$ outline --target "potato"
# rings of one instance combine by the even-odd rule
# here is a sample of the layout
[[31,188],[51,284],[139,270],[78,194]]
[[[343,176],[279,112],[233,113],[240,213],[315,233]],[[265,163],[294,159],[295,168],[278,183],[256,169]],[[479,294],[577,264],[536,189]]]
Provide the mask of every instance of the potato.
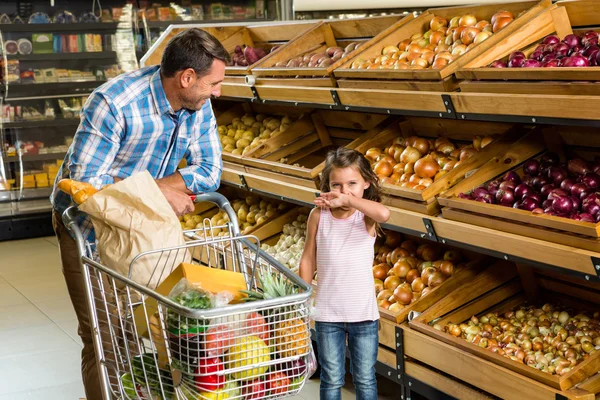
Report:
[[203,219],[202,218],[201,216],[197,215],[193,216],[192,219],[193,219],[195,223],[201,223]]
[[232,153],[231,152],[236,148],[232,145],[228,145],[223,148],[223,150],[226,152]]
[[227,136],[233,138],[235,135],[235,130],[233,129],[229,129],[227,132]]
[[250,149],[248,147],[244,149],[244,151],[241,150],[237,148],[232,151],[231,153],[234,155],[240,156],[243,155],[246,150],[246,149]]
[[239,211],[240,207],[244,204],[242,200],[235,200],[232,205],[233,208],[236,213]]
[[260,210],[260,208],[258,204],[253,204],[255,205],[251,205],[249,209],[250,212],[259,212]]
[[265,115],[261,114],[257,114],[256,117],[255,116],[257,122],[261,122],[265,119]]
[[250,145],[250,141],[248,139],[240,138],[236,143],[236,148],[241,150]]
[[280,121],[273,119],[275,120],[270,121],[266,126],[266,128],[271,130],[275,130],[279,128],[281,124]]
[[249,131],[245,131],[242,136],[242,138],[249,139],[247,140],[251,141],[253,140],[255,136],[253,132]]
[[244,131],[242,131],[238,130],[233,138],[236,141],[240,140],[242,138],[243,134]]
[[256,196],[250,195],[245,198],[245,201],[248,206],[256,205],[260,203],[260,198],[259,198]]
[[261,200],[259,204],[260,209],[262,210],[266,210],[269,203],[267,201],[263,200]]
[[240,208],[240,209],[237,213],[238,220],[241,222],[246,222],[248,212],[246,209]]
[[183,216],[183,221],[186,222],[190,220],[190,218],[191,220],[193,216],[191,214],[187,214]]
[[185,223],[186,227],[186,229],[194,229],[197,224],[197,222],[196,224],[192,218]]
[[238,149],[234,150],[234,153],[232,154],[242,155],[244,155],[248,153],[252,150],[252,146],[248,146],[244,148],[243,151],[240,151],[240,154],[238,154],[235,152],[240,150]]
[[263,216],[257,218],[256,220],[256,224],[259,225],[260,225],[266,222],[267,221],[267,217],[263,215]]
[[270,218],[276,215],[276,214],[275,210],[271,209],[266,211],[265,216],[268,218]]
[[253,224],[257,223],[256,222],[256,216],[257,212],[255,209],[254,211],[250,211],[247,215],[246,219],[248,223]]
[[226,135],[227,131],[227,127],[225,126],[218,126],[218,133],[221,135]]

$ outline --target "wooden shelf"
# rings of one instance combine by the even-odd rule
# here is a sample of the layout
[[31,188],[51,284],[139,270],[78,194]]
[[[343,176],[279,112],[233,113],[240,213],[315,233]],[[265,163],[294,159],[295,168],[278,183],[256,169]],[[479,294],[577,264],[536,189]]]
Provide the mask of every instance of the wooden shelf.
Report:
[[38,128],[44,129],[50,127],[55,127],[78,126],[80,122],[80,118],[64,119],[56,118],[58,119],[42,120],[21,121],[11,122],[7,122],[0,124],[0,127],[6,129]]
[[113,31],[117,29],[118,23],[51,23],[49,24],[0,24],[0,31],[5,33],[10,32],[34,32],[38,33],[45,32],[83,32],[106,31]]
[[[561,270],[561,272],[571,274],[592,281],[598,281],[600,273],[593,262],[594,257],[600,257],[599,253],[582,249],[518,235],[446,219],[440,216],[433,216],[389,206],[391,213],[390,220],[383,226],[386,228],[457,246],[511,261],[528,263]],[[231,185],[311,207],[319,190],[309,188],[270,178],[249,174],[242,168],[235,170],[229,167],[222,177],[223,182]],[[427,231],[425,222],[430,222],[434,231]],[[244,175],[244,182],[239,178]]]
[[[351,88],[332,88],[297,86],[278,86],[258,85],[253,87],[244,83],[230,82],[222,84],[222,97],[245,101],[254,101],[280,103],[291,105],[349,111],[361,111],[385,114],[412,115],[468,120],[571,125],[585,125],[600,126],[600,114],[596,110],[597,96],[585,95],[550,95],[543,93],[533,94],[450,92],[395,90]],[[337,97],[338,105],[333,97],[334,93]],[[254,97],[253,90],[257,93],[259,97]],[[569,107],[565,107],[568,101]]]
[[54,153],[38,154],[31,155],[25,154],[21,157],[17,156],[12,156],[6,157],[6,162],[19,162],[20,158],[24,162],[35,161],[54,160],[59,159],[63,159],[66,154],[65,152],[58,152]]

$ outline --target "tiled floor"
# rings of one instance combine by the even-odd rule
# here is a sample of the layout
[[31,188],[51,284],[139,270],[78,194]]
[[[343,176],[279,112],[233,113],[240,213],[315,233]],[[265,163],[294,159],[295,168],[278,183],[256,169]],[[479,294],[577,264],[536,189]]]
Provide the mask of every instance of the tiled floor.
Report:
[[[0,400],[76,400],[85,396],[80,374],[80,360],[81,342],[77,334],[77,321],[69,299],[61,268],[57,244],[54,237],[18,241],[0,242]],[[319,396],[319,383],[317,378],[307,383],[296,400],[316,400]],[[397,398],[397,387],[382,378],[379,382],[380,399]],[[343,399],[348,400],[356,398],[349,377],[343,392]]]

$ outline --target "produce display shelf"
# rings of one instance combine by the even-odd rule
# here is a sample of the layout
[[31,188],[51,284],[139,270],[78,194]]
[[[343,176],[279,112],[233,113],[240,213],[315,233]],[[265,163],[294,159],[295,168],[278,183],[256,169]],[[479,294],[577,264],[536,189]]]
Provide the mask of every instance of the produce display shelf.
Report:
[[20,55],[22,54],[14,55],[7,55],[7,60],[32,61],[46,61],[69,60],[110,59],[114,59],[117,53],[114,51],[104,51],[100,52],[83,52],[61,53],[38,54]]
[[10,32],[68,32],[83,31],[87,32],[100,31],[113,31],[117,29],[118,23],[114,22],[115,23],[61,23],[39,24],[0,24],[0,31],[5,33]]
[[225,99],[318,108],[327,108],[336,110],[357,111],[395,115],[423,116],[464,120],[584,126],[600,127],[600,115],[595,106],[598,97],[589,95],[522,94],[514,93],[469,93],[457,92],[447,93],[439,92],[368,89],[303,87],[252,86],[239,83],[224,83],[222,87],[222,95]]
[[[582,277],[589,281],[600,281],[600,253],[571,246],[563,245],[520,235],[446,219],[440,216],[432,216],[389,206],[391,213],[389,221],[381,226],[385,228],[470,250],[502,259],[535,265],[545,268],[557,269],[566,274]],[[278,180],[249,174],[239,175],[233,172],[231,176],[243,176],[243,183],[223,179],[223,183],[305,206],[313,207],[313,201],[319,192],[297,185],[282,182]]]
[[42,96],[51,96],[54,98],[76,96],[84,95],[90,93],[96,88],[106,82],[106,80],[78,80],[80,81],[41,83],[10,83],[7,90],[4,86],[0,87],[0,91],[3,96],[5,102],[13,100],[38,100]]
[[176,26],[179,25],[186,25],[209,24],[237,23],[258,23],[275,22],[272,20],[259,18],[249,19],[243,19],[217,20],[189,20],[167,21],[148,21],[147,24],[149,29],[156,28],[166,28],[172,25]]
[[80,122],[79,118],[66,119],[62,119],[58,118],[56,119],[51,119],[24,121],[10,122],[0,123],[0,128],[9,129],[34,128],[62,127],[67,126],[78,126]]
[[67,152],[55,152],[57,153],[37,154],[33,155],[29,155],[25,154],[21,156],[12,156],[6,157],[5,162],[18,162],[22,160],[23,162],[34,161],[52,160],[57,159],[63,159]]

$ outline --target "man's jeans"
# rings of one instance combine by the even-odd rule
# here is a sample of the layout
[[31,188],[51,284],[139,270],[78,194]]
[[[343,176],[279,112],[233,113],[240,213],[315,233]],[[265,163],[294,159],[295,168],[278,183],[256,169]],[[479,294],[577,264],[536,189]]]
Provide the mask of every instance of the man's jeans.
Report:
[[375,373],[375,365],[377,360],[378,344],[378,332],[379,320],[353,323],[342,323],[316,322],[316,327],[319,363],[321,368],[320,400],[341,400],[341,389],[344,385],[346,349],[346,338],[348,338],[348,346],[350,354],[350,367],[356,391],[356,400],[377,400],[377,385]]

